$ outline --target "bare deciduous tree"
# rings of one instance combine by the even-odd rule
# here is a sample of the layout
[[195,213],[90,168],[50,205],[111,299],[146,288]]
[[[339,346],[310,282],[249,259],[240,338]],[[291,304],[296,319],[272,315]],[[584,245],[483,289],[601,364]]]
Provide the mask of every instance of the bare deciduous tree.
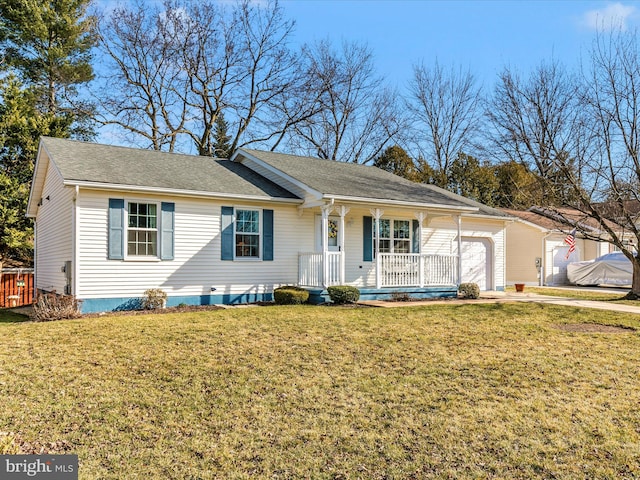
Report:
[[[571,197],[556,205],[546,208],[547,214],[564,222],[568,229],[576,228],[585,238],[607,240],[620,249],[633,264],[633,283],[629,298],[640,297],[640,259],[637,255],[637,246],[640,241],[640,199],[636,185],[640,185],[640,85],[640,56],[636,32],[613,31],[608,33],[599,33],[585,61],[579,83],[570,82],[553,67],[542,68],[527,88],[512,88],[509,75],[503,76],[501,91],[506,95],[502,100],[498,99],[501,125],[504,131],[503,141],[511,147],[506,152],[536,164],[541,175],[555,169],[564,187],[571,190]],[[600,228],[595,230],[582,220],[594,219]],[[575,211],[566,213],[562,206],[571,206]],[[575,209],[582,213],[576,216]]]
[[211,0],[168,0],[160,7],[152,7],[142,3],[116,8],[107,19],[101,33],[101,45],[113,64],[103,96],[103,123],[117,126],[134,135],[146,138],[153,148],[174,150],[187,140],[200,155],[214,155],[215,125],[220,115],[224,114],[230,136],[231,149],[257,142],[265,143],[282,133],[281,123],[274,122],[273,112],[290,92],[297,79],[295,57],[288,49],[287,42],[293,27],[293,22],[286,20],[278,3],[256,4],[247,0],[230,6]]
[[[565,178],[579,197],[577,207],[586,216],[597,220],[611,242],[622,251],[633,264],[633,283],[630,298],[640,297],[640,259],[637,255],[637,249],[640,242],[640,200],[637,188],[628,187],[640,185],[640,98],[640,56],[637,32],[617,31],[599,33],[590,51],[583,74],[584,86],[582,104],[587,120],[581,123],[582,133],[578,136],[586,146],[580,150],[583,173],[582,178],[572,174],[570,168],[564,167]],[[589,231],[583,231],[584,236],[589,236]]]
[[98,93],[101,109],[98,119],[101,124],[120,127],[131,139],[142,138],[148,141],[150,147],[156,150],[168,149],[173,151],[188,117],[187,105],[183,101],[189,84],[180,67],[180,46],[183,42],[182,17],[172,8],[160,9],[140,2],[130,7],[118,6],[99,24],[100,45],[109,62],[101,67],[106,71],[102,87]]
[[476,135],[480,128],[482,113],[480,109],[481,95],[480,88],[476,86],[475,79],[471,73],[453,69],[446,71],[437,62],[433,68],[429,68],[424,65],[414,66],[413,78],[410,84],[407,105],[415,120],[413,128],[421,157],[432,159],[436,171],[440,171],[442,178],[441,186],[446,186],[446,177],[452,163],[461,152],[471,153],[475,151]]
[[403,130],[403,122],[397,107],[397,96],[395,92],[384,86],[384,80],[374,72],[372,55],[368,47],[355,43],[343,42],[337,51],[329,41],[321,41],[303,48],[303,59],[306,78],[305,84],[307,104],[299,107],[304,113],[292,126],[288,141],[293,150],[327,159],[358,163],[368,163],[381,153],[390,140]]
[[215,2],[190,2],[189,18],[199,19],[192,27],[188,47],[185,51],[184,60],[190,83],[190,90],[187,101],[197,118],[187,130],[200,154],[213,155],[215,123],[223,112],[227,121],[230,138],[230,152],[241,146],[259,142],[264,144],[281,134],[286,123],[280,118],[274,119],[274,110],[291,94],[296,82],[296,58],[287,47],[287,42],[293,28],[293,22],[286,20],[277,2],[263,6],[245,0],[228,13]]
[[[539,191],[536,197],[550,204],[560,204],[568,202],[565,179],[559,178],[559,165],[566,167],[578,157],[580,117],[578,84],[557,61],[542,63],[526,80],[506,67],[500,76],[487,110],[493,133],[493,146],[510,161],[516,161],[526,166],[538,175],[539,182]],[[574,164],[573,169],[575,175],[581,170]]]

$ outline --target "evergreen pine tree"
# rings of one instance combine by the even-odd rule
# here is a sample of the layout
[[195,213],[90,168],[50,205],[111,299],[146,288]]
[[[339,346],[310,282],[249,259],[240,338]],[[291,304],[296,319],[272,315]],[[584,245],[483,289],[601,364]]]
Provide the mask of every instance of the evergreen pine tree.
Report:
[[228,126],[223,114],[221,113],[216,120],[215,125],[215,141],[213,151],[213,156],[220,158],[228,158],[231,154],[230,136],[228,134]]

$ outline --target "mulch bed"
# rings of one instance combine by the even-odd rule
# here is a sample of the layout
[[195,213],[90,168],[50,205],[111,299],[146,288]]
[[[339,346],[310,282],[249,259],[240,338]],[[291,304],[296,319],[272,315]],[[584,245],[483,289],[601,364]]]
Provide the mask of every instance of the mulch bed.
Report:
[[572,324],[558,324],[554,326],[559,329],[570,332],[587,333],[629,333],[635,331],[635,329],[628,327],[605,325],[589,323],[576,323]]

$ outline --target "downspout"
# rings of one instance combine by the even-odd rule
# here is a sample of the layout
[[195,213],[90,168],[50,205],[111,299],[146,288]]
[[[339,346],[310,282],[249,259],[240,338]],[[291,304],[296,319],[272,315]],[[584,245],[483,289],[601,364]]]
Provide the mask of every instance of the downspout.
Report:
[[78,298],[80,293],[79,290],[79,281],[78,277],[79,273],[79,229],[78,225],[79,215],[78,199],[79,195],[79,186],[75,185],[75,193],[73,199],[73,234],[72,251],[73,265],[72,269],[73,273],[71,294]]
[[[37,291],[38,293],[37,284],[38,286],[37,275],[38,270],[37,263],[38,265],[37,259],[38,245],[37,222],[37,214],[35,219],[34,217],[34,222],[33,226],[34,230],[34,241],[33,262],[34,268],[33,291],[33,300],[35,301],[37,298]],[[1,277],[1,272],[0,275]]]
[[462,284],[462,261],[461,257],[462,249],[461,226],[461,216],[457,214],[456,218],[457,228],[458,260],[457,258],[458,276],[457,274],[458,280],[458,285]]

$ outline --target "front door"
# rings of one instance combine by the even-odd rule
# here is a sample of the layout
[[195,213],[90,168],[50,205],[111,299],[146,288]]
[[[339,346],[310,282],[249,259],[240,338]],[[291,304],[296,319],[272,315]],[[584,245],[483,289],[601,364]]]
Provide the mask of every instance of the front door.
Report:
[[[340,247],[338,242],[339,234],[340,217],[330,216],[328,220],[328,234],[327,243],[329,251],[340,251]],[[319,214],[316,218],[316,251],[322,251],[322,218]]]

